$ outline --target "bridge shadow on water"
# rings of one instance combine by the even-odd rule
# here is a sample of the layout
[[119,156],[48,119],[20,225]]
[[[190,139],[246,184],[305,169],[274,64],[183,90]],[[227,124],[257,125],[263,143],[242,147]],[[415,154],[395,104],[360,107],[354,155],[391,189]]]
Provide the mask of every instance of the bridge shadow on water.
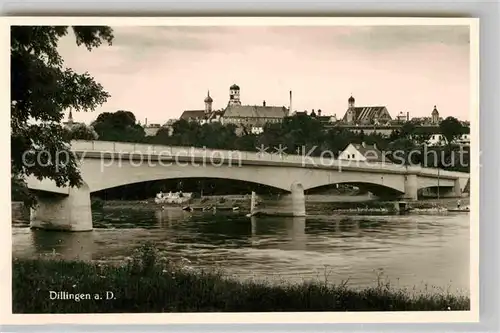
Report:
[[[383,184],[383,177],[380,178],[380,183],[356,182],[344,182],[334,183],[317,187],[311,188],[305,191],[305,195],[310,195],[328,193],[336,192],[344,194],[344,200],[348,200],[349,196],[355,197],[361,194],[366,194],[370,193],[379,198],[383,198],[396,199],[400,197],[403,193],[396,190],[388,186]],[[352,189],[348,190],[345,186],[351,187],[355,187],[356,190]]]
[[[305,217],[248,217],[242,212],[187,212],[180,209],[138,209],[124,208],[103,209],[93,213],[94,231],[73,233],[38,230],[31,230],[29,234],[30,251],[37,254],[49,254],[54,253],[66,259],[90,260],[99,257],[104,258],[108,255],[128,253],[144,241],[150,241],[167,250],[204,248],[223,249],[250,248],[313,251],[324,249],[330,246],[341,247],[351,243],[384,237],[386,243],[394,238],[399,242],[418,236],[421,232],[437,232],[431,224],[426,223],[422,224],[416,223],[412,218],[401,216],[368,216],[333,214],[329,203],[308,204],[309,215]],[[24,227],[29,226],[28,220]],[[350,242],[345,244],[341,240]]]

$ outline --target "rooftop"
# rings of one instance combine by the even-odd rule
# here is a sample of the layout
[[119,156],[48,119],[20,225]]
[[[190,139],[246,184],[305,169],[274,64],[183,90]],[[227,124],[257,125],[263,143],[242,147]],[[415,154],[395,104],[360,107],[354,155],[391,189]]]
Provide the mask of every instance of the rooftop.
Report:
[[186,120],[194,118],[197,119],[201,119],[205,117],[206,116],[205,111],[206,110],[185,110],[180,117],[180,119],[182,119]]
[[283,118],[287,116],[287,110],[285,107],[271,106],[259,106],[237,105],[227,106],[223,117],[232,117],[255,118]]
[[375,144],[371,145],[369,145],[364,142],[361,144],[357,144],[353,143],[352,145],[369,161],[383,162],[387,162],[387,158],[384,161],[382,153]]

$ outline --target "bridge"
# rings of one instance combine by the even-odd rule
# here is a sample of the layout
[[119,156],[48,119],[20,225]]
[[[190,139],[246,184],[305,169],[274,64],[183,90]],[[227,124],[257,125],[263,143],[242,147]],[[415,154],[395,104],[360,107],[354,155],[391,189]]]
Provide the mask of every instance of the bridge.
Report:
[[[427,188],[438,188],[442,197],[460,197],[469,179],[469,173],[453,172],[435,169],[384,163],[342,160],[302,155],[276,154],[183,147],[99,141],[72,141],[71,150],[77,158],[83,182],[81,188],[57,187],[55,182],[45,179],[40,181],[33,177],[28,178],[28,187],[38,195],[38,206],[31,211],[31,227],[76,231],[92,230],[92,220],[90,204],[90,193],[124,185],[156,180],[192,178],[214,178],[236,180],[259,184],[283,190],[290,194],[282,200],[289,200],[288,213],[293,216],[305,216],[305,206],[304,191],[320,187],[338,184],[352,184],[366,189],[376,195],[388,195],[416,201],[418,191]],[[63,160],[64,155],[54,157]]]

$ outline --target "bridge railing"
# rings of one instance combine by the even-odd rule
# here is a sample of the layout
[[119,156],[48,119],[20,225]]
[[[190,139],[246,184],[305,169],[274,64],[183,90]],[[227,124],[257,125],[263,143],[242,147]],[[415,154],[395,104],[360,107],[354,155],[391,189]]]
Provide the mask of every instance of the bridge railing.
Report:
[[149,144],[116,142],[104,141],[83,141],[80,140],[72,142],[72,151],[83,152],[88,151],[106,153],[153,155],[176,158],[184,157],[201,158],[216,160],[222,160],[238,162],[276,162],[287,164],[300,165],[306,167],[325,167],[334,169],[345,170],[354,169],[358,171],[406,173],[405,174],[412,173],[430,177],[455,178],[460,177],[464,177],[464,173],[441,170],[433,168],[423,168],[419,166],[406,166],[389,163],[357,161],[353,160],[343,160],[327,157],[313,157],[305,155],[272,154],[272,152],[263,154],[256,152],[209,149],[196,147],[155,145]]

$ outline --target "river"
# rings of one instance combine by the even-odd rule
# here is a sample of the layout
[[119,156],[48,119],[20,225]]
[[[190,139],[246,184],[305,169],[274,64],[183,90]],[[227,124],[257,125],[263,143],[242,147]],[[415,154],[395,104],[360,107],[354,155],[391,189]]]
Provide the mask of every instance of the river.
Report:
[[421,291],[448,291],[452,293],[467,294],[469,289],[469,237],[470,215],[462,213],[451,213],[436,215],[404,215],[374,216],[331,213],[327,202],[307,202],[308,218],[264,217],[246,217],[244,212],[200,212],[190,213],[177,209],[161,209],[120,206],[93,212],[94,230],[90,232],[78,232],[74,233],[34,230],[29,229],[29,215],[13,210],[12,230],[13,256],[27,258],[52,253],[68,259],[115,261],[131,255],[134,249],[145,241],[152,241],[173,259],[187,258],[193,267],[204,268],[220,267],[228,274],[243,279],[264,279],[271,282],[283,280],[293,282],[314,279],[336,283],[348,280],[347,284],[353,288],[375,286],[379,280],[388,281],[396,288],[409,288]]

